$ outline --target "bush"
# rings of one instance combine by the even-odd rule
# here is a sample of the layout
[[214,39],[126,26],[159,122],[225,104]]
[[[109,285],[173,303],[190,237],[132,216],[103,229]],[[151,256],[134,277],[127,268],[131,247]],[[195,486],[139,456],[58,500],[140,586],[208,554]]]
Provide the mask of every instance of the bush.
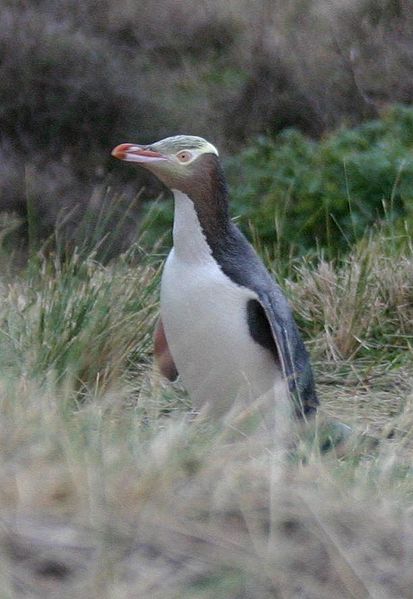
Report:
[[[26,218],[28,200],[37,204],[43,236],[48,236],[62,211],[77,213],[67,224],[67,234],[76,243],[77,220],[85,214],[87,204],[97,220],[102,204],[93,195],[94,209],[89,202],[94,186],[110,183],[128,199],[150,181],[141,170],[118,165],[109,155],[112,146],[126,140],[149,142],[174,133],[190,133],[209,137],[224,151],[238,152],[259,135],[274,135],[287,127],[297,128],[316,139],[343,124],[354,124],[377,115],[383,104],[396,101],[407,103],[413,101],[413,47],[410,34],[413,23],[407,0],[395,0],[379,3],[368,0],[339,1],[297,0],[290,2],[259,0],[253,5],[245,0],[213,0],[196,4],[187,0],[162,0],[156,10],[147,2],[97,0],[93,2],[74,0],[40,0],[20,3],[4,0],[0,17],[0,123],[2,138],[0,145],[0,210],[14,211]],[[128,230],[124,237],[133,240],[133,233]],[[136,224],[139,205],[134,212]]]
[[380,118],[351,129],[342,129],[319,141],[311,140],[296,130],[287,130],[275,137],[261,137],[237,156],[227,161],[228,171],[231,185],[233,213],[240,216],[240,223],[246,230],[251,225],[259,240],[270,248],[277,243],[283,251],[292,246],[301,254],[319,247],[330,257],[347,248],[365,233],[366,228],[384,218],[393,220],[403,216],[409,216],[413,187],[413,110],[399,106],[391,109]]

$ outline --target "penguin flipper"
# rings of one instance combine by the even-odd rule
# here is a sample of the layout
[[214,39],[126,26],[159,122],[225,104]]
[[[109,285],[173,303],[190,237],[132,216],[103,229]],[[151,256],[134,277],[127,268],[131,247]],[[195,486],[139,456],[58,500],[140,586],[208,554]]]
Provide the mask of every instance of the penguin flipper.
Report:
[[154,337],[154,355],[156,364],[157,364],[162,375],[172,382],[178,378],[178,372],[168,345],[163,325],[161,318],[159,318],[155,328]]
[[315,388],[312,370],[308,354],[287,303],[277,288],[274,288],[273,292],[259,294],[259,301],[267,319],[275,344],[282,371],[287,382],[290,393],[296,405],[297,414],[307,416],[316,412],[319,402]]

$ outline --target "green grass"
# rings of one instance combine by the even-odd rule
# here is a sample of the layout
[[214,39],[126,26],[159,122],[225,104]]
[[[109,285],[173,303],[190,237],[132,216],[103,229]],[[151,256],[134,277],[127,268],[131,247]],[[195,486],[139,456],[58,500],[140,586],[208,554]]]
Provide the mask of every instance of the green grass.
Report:
[[[166,385],[152,365],[151,333],[157,310],[160,257],[143,254],[138,246],[106,266],[76,253],[64,260],[34,252],[27,266],[14,271],[6,254],[1,257],[4,272],[0,303],[0,353],[2,364],[0,383],[0,502],[2,517],[0,574],[2,597],[36,596],[47,597],[183,597],[193,599],[223,597],[407,597],[412,584],[411,569],[413,524],[410,507],[413,495],[412,448],[413,405],[411,355],[413,290],[412,283],[413,255],[408,241],[395,240],[395,232],[385,228],[356,245],[351,254],[334,264],[321,260],[315,266],[295,261],[287,269],[295,275],[283,283],[292,301],[314,361],[322,405],[317,422],[304,431],[289,422],[281,438],[258,423],[245,427],[241,421],[225,424],[209,422],[190,412],[190,402],[180,385]],[[355,431],[347,443],[326,454],[320,454],[331,419],[348,423]]]

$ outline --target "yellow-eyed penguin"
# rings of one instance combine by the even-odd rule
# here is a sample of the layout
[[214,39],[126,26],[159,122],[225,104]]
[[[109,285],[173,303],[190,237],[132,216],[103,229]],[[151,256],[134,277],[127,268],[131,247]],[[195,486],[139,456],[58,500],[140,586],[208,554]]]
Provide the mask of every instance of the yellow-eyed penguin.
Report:
[[253,248],[229,217],[227,186],[216,147],[200,137],[178,135],[147,145],[125,143],[115,147],[111,154],[119,159],[139,164],[153,173],[173,192],[175,202],[173,245],[164,267],[161,286],[161,315],[155,336],[155,351],[162,373],[172,381],[179,373],[196,409],[209,405],[215,413],[225,414],[237,400],[247,404],[281,385],[293,397],[297,414],[307,417],[316,411],[318,403],[309,359],[285,296],[269,274]]

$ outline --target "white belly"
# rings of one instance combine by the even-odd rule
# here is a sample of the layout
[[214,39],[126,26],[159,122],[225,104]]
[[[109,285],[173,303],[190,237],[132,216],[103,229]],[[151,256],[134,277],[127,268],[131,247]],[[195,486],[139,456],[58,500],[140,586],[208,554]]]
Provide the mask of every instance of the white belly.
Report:
[[173,249],[166,262],[162,278],[161,295],[161,315],[169,347],[183,382],[192,399],[194,407],[198,409],[207,404],[217,413],[225,413],[237,400],[247,404],[261,396],[280,381],[281,373],[271,353],[253,340],[249,332],[247,320],[247,301],[257,297],[254,292],[234,283],[225,275],[211,256],[207,260],[197,263],[181,260]]
[[281,380],[281,373],[271,353],[253,340],[249,332],[247,318],[247,301],[256,298],[256,293],[232,282],[222,271],[212,256],[201,227],[192,201],[182,192],[174,190],[175,202],[174,235],[174,246],[165,263],[161,287],[161,315],[168,344],[182,381],[190,395],[196,410],[207,406],[217,415],[226,413],[236,402],[248,403],[277,388],[276,393],[285,392],[285,387]]

